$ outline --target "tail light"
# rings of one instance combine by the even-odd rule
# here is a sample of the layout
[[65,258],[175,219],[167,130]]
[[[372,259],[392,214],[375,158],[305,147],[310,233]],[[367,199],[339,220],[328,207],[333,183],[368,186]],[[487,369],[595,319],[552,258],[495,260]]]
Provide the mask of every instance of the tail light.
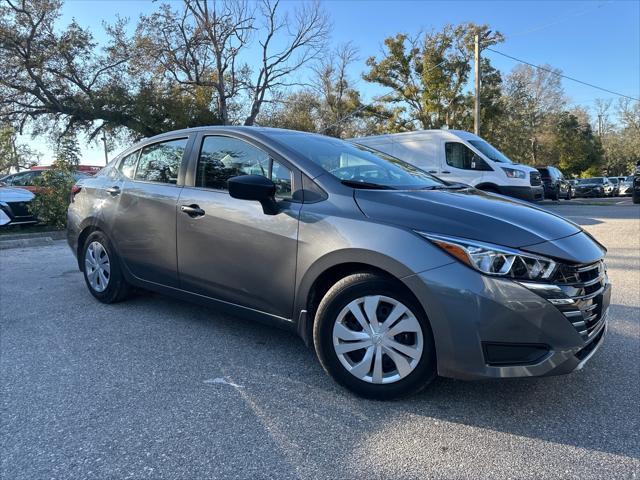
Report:
[[78,185],[74,184],[71,189],[70,196],[70,203],[73,203],[76,195],[77,194],[81,191],[81,187]]

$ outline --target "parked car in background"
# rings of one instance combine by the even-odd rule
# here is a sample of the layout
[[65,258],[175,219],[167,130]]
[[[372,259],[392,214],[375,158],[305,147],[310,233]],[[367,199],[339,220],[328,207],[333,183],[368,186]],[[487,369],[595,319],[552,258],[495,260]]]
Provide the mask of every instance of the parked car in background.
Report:
[[[88,165],[78,165],[75,169],[79,172],[85,173],[89,175],[94,175],[100,171],[103,167],[102,166]],[[46,170],[50,168],[50,166],[35,166],[30,169],[33,170]]]
[[[43,188],[40,183],[42,173],[49,169],[41,168],[36,170],[30,170],[8,175],[0,178],[0,182],[8,186],[16,187],[25,189],[37,194]],[[84,172],[76,171],[73,175],[74,180],[77,181],[83,178],[91,177],[90,175]]]
[[37,221],[29,209],[29,203],[34,199],[34,194],[26,189],[4,186],[0,186],[0,226],[11,225],[20,225],[37,223]]
[[544,191],[544,197],[553,200],[558,200],[562,198],[569,200],[573,197],[573,188],[571,184],[564,176],[560,170],[552,166],[542,167],[537,168],[541,175]]
[[606,250],[575,224],[543,210],[458,183],[449,183],[387,154],[338,139],[294,131],[253,127],[202,127],[163,134],[131,146],[94,177],[79,180],[68,210],[68,240],[91,295],[105,304],[123,300],[134,285],[284,326],[313,346],[323,367],[336,381],[362,396],[385,399],[417,392],[439,375],[463,379],[498,378],[563,374],[581,368],[604,341],[611,290],[604,261]]
[[358,138],[349,141],[366,146],[403,160],[445,180],[464,183],[485,191],[502,194],[530,201],[538,201],[543,199],[544,193],[539,171],[531,167],[515,163],[483,139],[469,132],[456,130],[424,130]]
[[601,197],[612,196],[614,189],[613,184],[609,181],[607,177],[595,177],[593,178],[579,179],[575,192],[576,196],[585,197]]
[[620,196],[631,196],[633,192],[633,187],[634,177],[632,174],[631,176],[623,177],[623,180],[620,182],[619,193]]
[[634,204],[640,203],[640,161],[636,162],[636,166],[633,177],[632,200]]

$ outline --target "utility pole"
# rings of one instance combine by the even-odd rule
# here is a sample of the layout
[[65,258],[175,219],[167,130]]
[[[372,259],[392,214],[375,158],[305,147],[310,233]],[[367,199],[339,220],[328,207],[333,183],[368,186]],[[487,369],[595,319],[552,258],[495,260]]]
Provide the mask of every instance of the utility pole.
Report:
[[107,142],[106,135],[104,129],[102,131],[102,140],[104,148],[105,161],[105,165],[109,164],[108,163],[108,159]]
[[474,63],[475,77],[474,81],[475,85],[474,108],[474,131],[475,135],[480,135],[480,89],[481,85],[480,62],[480,35],[476,33],[475,38],[475,44]]
[[602,116],[603,116],[600,112],[598,115],[598,133],[599,137],[602,137],[603,131],[603,127]]

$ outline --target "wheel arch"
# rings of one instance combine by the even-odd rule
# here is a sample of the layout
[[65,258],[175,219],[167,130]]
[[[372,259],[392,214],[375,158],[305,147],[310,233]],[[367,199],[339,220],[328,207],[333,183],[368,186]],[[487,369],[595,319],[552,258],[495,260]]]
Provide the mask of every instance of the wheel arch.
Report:
[[497,184],[490,182],[482,182],[474,187],[480,190],[500,193],[500,188]]
[[[297,330],[299,335],[308,347],[313,344],[313,326],[315,319],[315,312],[320,302],[328,290],[339,280],[353,274],[366,272],[378,274],[391,279],[415,299],[417,305],[422,305],[415,294],[401,278],[414,274],[409,268],[389,257],[373,252],[351,252],[344,257],[338,252],[319,260],[307,270],[299,285],[297,290],[294,314],[294,318],[297,322]],[[427,316],[423,308],[423,313]]]
[[78,231],[77,241],[75,247],[75,251],[79,270],[83,271],[82,253],[82,249],[89,235],[96,231],[102,231],[105,235],[109,236],[108,231],[101,220],[95,217],[89,217],[82,222]]

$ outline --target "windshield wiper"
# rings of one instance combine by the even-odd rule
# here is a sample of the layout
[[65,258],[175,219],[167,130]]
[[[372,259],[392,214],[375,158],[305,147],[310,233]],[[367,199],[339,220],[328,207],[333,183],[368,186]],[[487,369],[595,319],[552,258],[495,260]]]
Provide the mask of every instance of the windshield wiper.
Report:
[[468,185],[457,183],[449,185],[441,185],[427,186],[420,189],[424,190],[457,190],[466,188],[470,187]]
[[347,180],[346,179],[340,181],[344,185],[356,188],[367,189],[379,189],[390,190],[395,188],[387,185],[383,185],[370,182],[351,180]]

